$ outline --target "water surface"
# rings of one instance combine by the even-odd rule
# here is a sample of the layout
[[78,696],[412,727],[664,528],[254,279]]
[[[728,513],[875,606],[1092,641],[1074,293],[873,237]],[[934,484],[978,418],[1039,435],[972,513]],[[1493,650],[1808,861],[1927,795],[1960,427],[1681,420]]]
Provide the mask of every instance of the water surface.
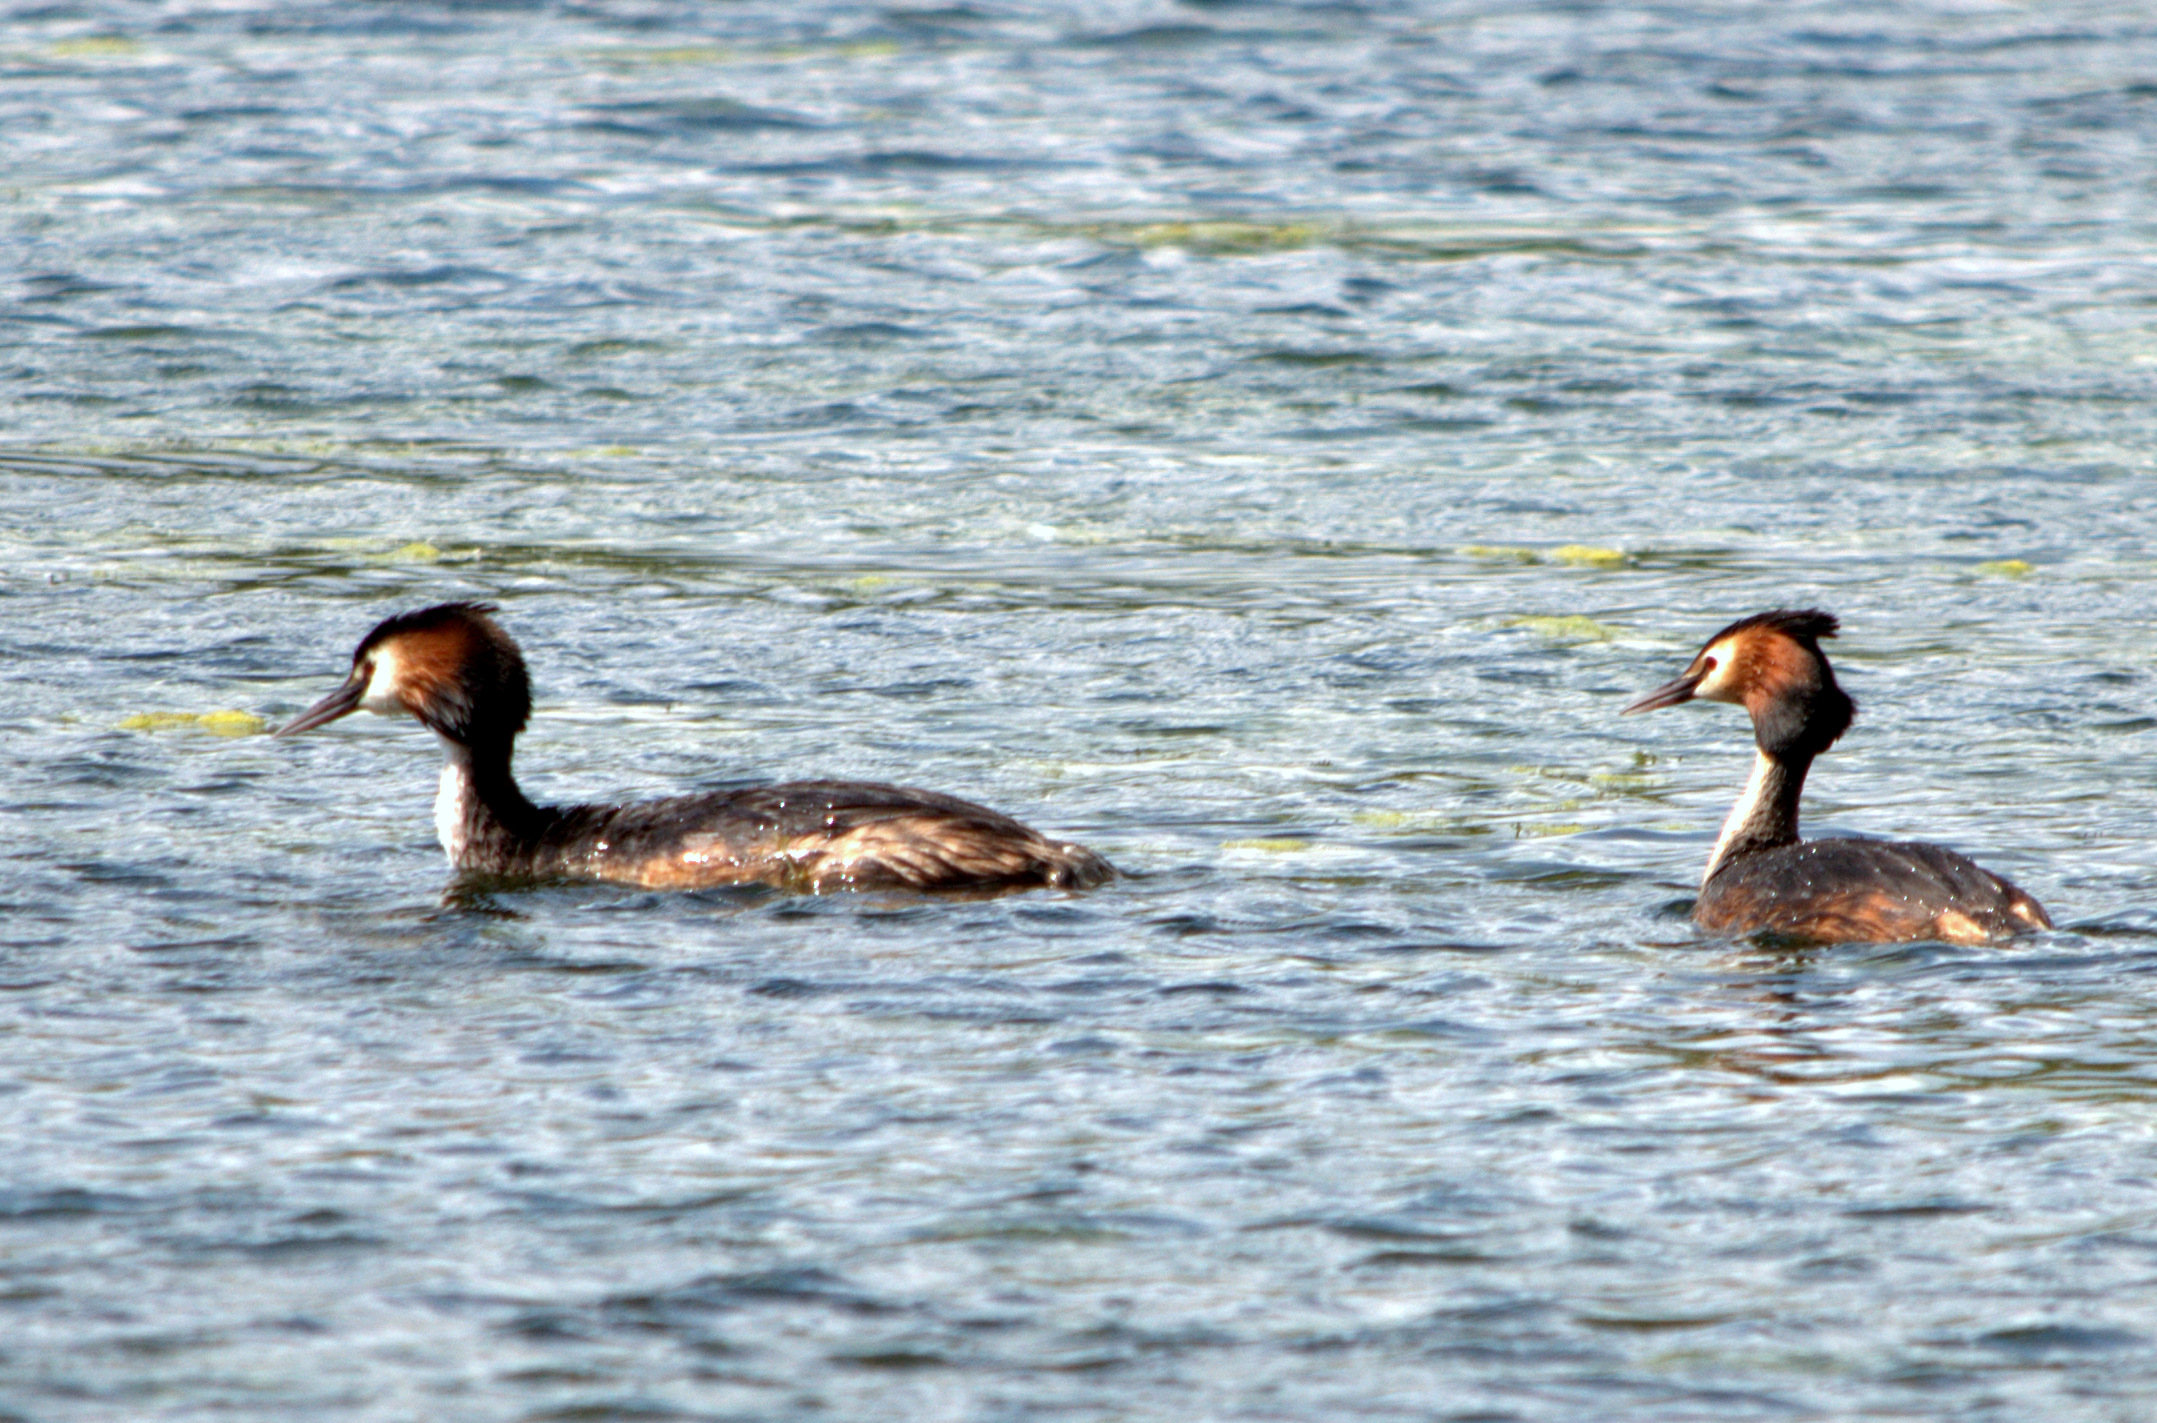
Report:
[[[23,1419],[2140,1419],[2157,1393],[2157,962],[2153,214],[2157,30],[2136,5],[1282,5],[121,5],[24,9],[0,33],[0,838],[0,1409]],[[534,665],[539,707],[520,764],[536,797],[571,800],[816,774],[901,779],[972,797],[1096,846],[1131,873],[1099,893],[965,902],[556,888],[456,896],[430,837],[435,749],[419,728],[362,717],[290,743],[250,733],[319,697],[380,616],[453,596],[494,600]],[[1729,618],[1776,603],[1833,608],[1858,726],[1813,775],[1809,830],[1938,838],[2022,882],[2062,926],[2012,946],[1789,949],[1701,941],[1685,919],[1693,881],[1751,752],[1728,708],[1615,718]]]

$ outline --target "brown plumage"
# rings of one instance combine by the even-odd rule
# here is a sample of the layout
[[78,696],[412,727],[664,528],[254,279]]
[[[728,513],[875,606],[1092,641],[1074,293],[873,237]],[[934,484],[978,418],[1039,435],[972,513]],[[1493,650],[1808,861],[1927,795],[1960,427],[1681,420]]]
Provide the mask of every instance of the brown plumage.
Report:
[[1855,704],[1840,687],[1819,642],[1838,633],[1837,619],[1819,610],[1776,610],[1738,620],[1711,637],[1682,675],[1626,707],[1627,715],[1700,698],[1742,705],[1753,719],[1757,751],[1753,776],[1728,818],[1705,873],[1693,917],[1704,929],[1738,935],[1768,933],[1803,940],[1891,942],[1933,939],[1962,943],[1983,942],[2052,926],[2044,909],[2030,895],[1953,851],[1933,844],[1852,839],[1799,840],[1799,802],[1810,763],[1841,736],[1854,718]]
[[1702,887],[1693,917],[1704,929],[1735,935],[1764,933],[1814,942],[1895,942],[1925,940],[1976,944],[2053,926],[2042,907],[2027,893],[1955,852],[1934,844],[1832,838],[1813,840],[1736,857],[1711,874]]
[[532,849],[536,872],[627,882],[654,889],[686,889],[750,882],[812,892],[892,888],[1090,887],[1114,873],[1103,860],[1078,845],[1051,841],[1009,817],[955,797],[878,782],[805,781],[626,805],[570,807]]
[[387,619],[362,640],[345,684],[280,730],[281,736],[311,729],[357,710],[412,715],[438,733],[446,752],[435,823],[445,851],[460,871],[516,879],[567,877],[679,890],[754,882],[797,890],[1086,888],[1115,874],[1106,860],[1081,846],[1049,839],[1005,815],[955,797],[877,782],[809,781],[627,804],[541,807],[524,797],[510,770],[515,740],[530,715],[529,683],[521,653],[484,605],[452,602]]

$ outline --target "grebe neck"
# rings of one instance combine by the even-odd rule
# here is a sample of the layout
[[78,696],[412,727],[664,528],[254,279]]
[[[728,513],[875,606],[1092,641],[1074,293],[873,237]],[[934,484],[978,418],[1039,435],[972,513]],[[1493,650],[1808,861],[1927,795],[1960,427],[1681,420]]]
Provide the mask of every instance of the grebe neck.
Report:
[[462,868],[501,861],[503,856],[526,850],[538,842],[559,813],[532,804],[518,786],[511,771],[512,742],[474,746],[438,733],[445,754],[434,813],[438,838],[452,865]]
[[1799,842],[1799,801],[1812,756],[1803,752],[1781,757],[1758,749],[1751,777],[1726,820],[1702,878],[1703,885],[1733,859],[1753,853]]

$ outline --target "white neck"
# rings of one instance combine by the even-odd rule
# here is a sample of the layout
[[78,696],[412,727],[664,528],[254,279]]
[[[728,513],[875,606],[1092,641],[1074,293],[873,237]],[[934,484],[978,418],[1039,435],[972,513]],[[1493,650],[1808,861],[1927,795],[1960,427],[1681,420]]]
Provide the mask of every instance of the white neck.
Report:
[[435,808],[435,823],[439,841],[452,865],[460,864],[469,842],[469,831],[476,794],[468,749],[457,742],[438,736],[444,749],[445,759],[440,777]]
[[[1795,788],[1791,786],[1790,766],[1757,750],[1751,776],[1726,819],[1719,838],[1702,877],[1703,886],[1740,842],[1789,842],[1797,840],[1797,810]],[[1799,769],[1797,785],[1802,786],[1803,769]]]

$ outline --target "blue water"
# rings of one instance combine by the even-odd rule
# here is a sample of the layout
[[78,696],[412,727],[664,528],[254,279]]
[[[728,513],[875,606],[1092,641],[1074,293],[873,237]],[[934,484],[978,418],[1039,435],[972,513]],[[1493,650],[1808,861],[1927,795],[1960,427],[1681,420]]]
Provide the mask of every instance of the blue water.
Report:
[[[2157,510],[2148,451],[2157,447],[2157,23],[2134,5],[1036,4],[128,5],[91,0],[7,11],[0,53],[0,1418],[86,1419],[765,1419],[2142,1420],[2157,1406]],[[563,888],[456,894],[432,837],[433,739],[373,717],[280,743],[258,734],[329,690],[375,620],[452,596],[494,600],[533,664],[539,707],[519,764],[535,797],[567,801],[819,774],[901,780],[977,799],[1102,850],[1129,874],[1100,892],[967,901]],[[1833,608],[1858,725],[1812,776],[1807,829],[1942,840],[2029,888],[2062,928],[2009,946],[1781,949],[1700,939],[1684,915],[1750,746],[1727,707],[1615,718],[1730,618],[1779,603]]]

